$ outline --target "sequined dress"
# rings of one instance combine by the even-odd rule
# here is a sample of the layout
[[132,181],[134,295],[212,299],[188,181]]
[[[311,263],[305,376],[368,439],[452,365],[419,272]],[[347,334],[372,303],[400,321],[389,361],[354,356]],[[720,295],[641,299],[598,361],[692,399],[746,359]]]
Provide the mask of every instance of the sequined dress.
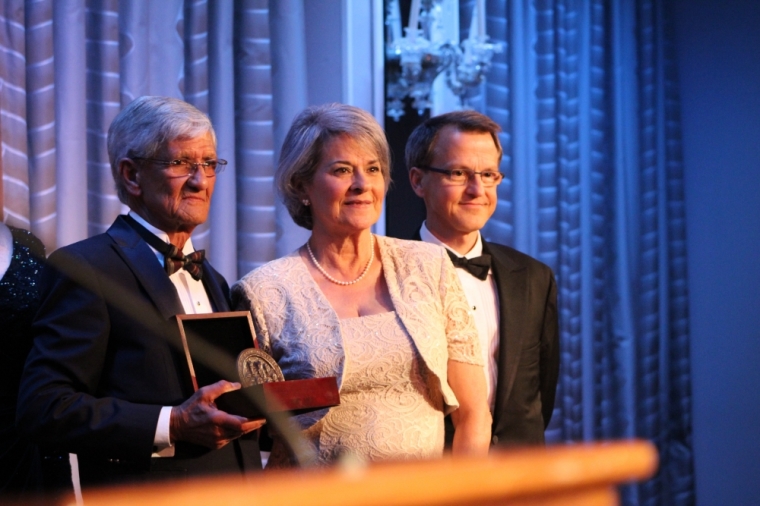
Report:
[[41,484],[40,459],[37,447],[19,438],[15,428],[16,403],[20,379],[26,357],[31,347],[31,336],[30,325],[40,301],[38,282],[45,253],[43,244],[28,231],[9,227],[13,237],[13,249],[10,265],[0,281],[0,386],[0,493],[10,493],[39,490]]

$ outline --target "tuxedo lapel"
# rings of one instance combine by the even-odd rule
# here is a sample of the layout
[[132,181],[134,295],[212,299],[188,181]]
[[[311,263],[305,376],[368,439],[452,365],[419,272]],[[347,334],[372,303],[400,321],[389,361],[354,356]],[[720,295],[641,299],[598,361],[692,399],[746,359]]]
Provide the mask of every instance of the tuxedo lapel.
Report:
[[117,252],[127,264],[153,303],[158,309],[163,318],[167,320],[174,316],[185,313],[175,287],[158,261],[155,254],[130,225],[120,216],[109,229],[107,233],[114,240]]
[[215,312],[225,312],[230,310],[228,299],[222,286],[217,278],[217,273],[213,269],[208,261],[204,259],[203,264],[203,274],[202,281]]
[[499,347],[498,374],[493,425],[495,429],[499,427],[501,414],[505,412],[505,407],[513,387],[523,346],[521,340],[526,333],[523,328],[526,320],[527,302],[527,269],[521,268],[510,259],[497,250],[489,248],[485,240],[483,244],[484,252],[492,255],[492,267],[499,298]]

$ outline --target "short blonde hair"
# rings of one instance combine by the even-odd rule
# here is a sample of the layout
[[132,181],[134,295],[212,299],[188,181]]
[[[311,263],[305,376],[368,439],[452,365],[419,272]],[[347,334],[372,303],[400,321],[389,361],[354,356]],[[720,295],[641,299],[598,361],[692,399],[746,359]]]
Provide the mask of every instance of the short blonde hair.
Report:
[[310,207],[303,204],[304,188],[313,181],[315,172],[322,159],[324,148],[328,141],[340,135],[347,135],[374,150],[385,182],[386,192],[390,184],[390,149],[384,131],[371,114],[357,107],[338,103],[331,103],[323,105],[309,107],[299,114],[293,122],[286,136],[281,150],[275,178],[276,188],[295,223],[300,226],[309,230],[313,229],[313,220]]

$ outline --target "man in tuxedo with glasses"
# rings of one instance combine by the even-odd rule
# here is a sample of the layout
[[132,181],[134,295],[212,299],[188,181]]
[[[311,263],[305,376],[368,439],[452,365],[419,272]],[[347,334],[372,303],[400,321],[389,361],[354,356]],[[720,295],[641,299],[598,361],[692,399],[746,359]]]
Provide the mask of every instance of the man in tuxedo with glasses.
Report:
[[191,234],[207,217],[217,175],[227,162],[217,158],[215,133],[207,116],[188,103],[167,97],[141,97],[130,103],[115,118],[108,132],[108,152],[118,198],[131,209],[127,215],[120,215],[106,232],[58,250],[50,257],[41,280],[42,303],[33,325],[34,346],[27,360],[20,390],[17,426],[42,445],[77,454],[82,485],[178,478],[210,473],[241,473],[261,468],[258,444],[250,433],[264,422],[228,414],[215,408],[215,398],[241,385],[222,381],[194,392],[175,315],[229,311],[229,290],[226,281],[192,245]]
[[[503,177],[499,170],[502,152],[498,136],[500,127],[489,118],[474,111],[458,111],[430,118],[414,130],[407,143],[405,156],[412,189],[426,204],[426,218],[414,238],[446,247],[459,275],[478,327],[484,358],[489,401],[493,419],[491,443],[501,445],[544,444],[544,431],[552,415],[559,367],[559,351],[556,283],[551,269],[544,264],[512,248],[483,240],[480,231],[494,212],[497,204],[497,188]],[[447,416],[447,440],[452,430]]]

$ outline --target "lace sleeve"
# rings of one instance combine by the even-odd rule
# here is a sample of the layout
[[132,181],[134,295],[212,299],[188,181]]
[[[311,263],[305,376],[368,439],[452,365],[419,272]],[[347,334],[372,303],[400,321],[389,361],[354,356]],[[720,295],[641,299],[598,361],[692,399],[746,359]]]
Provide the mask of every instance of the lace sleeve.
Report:
[[264,350],[271,356],[272,352],[270,338],[263,309],[257,299],[256,293],[252,288],[252,284],[246,283],[246,278],[234,284],[231,291],[232,306],[235,310],[250,311],[253,322],[256,340],[260,349]]
[[454,361],[483,366],[482,356],[476,326],[465,295],[453,266],[442,248],[443,257],[440,288],[443,299],[444,313],[446,320],[446,326],[447,346],[449,359]]

